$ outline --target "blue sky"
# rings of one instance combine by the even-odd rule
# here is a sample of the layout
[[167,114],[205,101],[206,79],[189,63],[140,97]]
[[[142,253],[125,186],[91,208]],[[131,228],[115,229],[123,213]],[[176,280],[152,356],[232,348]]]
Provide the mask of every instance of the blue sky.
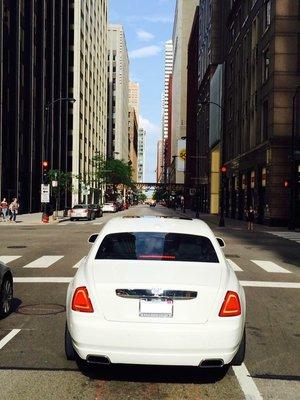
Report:
[[175,6],[176,0],[109,0],[109,23],[122,24],[125,30],[126,40],[130,58],[130,79],[140,84],[140,123],[147,131],[146,175],[146,181],[154,182],[156,179],[155,173],[156,165],[156,152],[157,142],[161,137],[161,97],[164,87],[164,43],[172,37],[172,32]]

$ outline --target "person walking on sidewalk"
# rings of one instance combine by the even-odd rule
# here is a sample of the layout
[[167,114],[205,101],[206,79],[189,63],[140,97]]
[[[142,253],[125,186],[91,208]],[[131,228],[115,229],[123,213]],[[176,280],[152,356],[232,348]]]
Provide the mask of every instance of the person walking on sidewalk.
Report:
[[16,222],[16,217],[18,213],[19,205],[17,198],[16,199],[15,197],[11,203],[10,202],[9,209],[11,213],[10,217],[10,221],[12,221]]
[[3,197],[3,199],[0,205],[1,209],[2,217],[3,217],[3,221],[5,222],[8,220],[6,220],[8,209],[8,204],[5,197],[4,199]]
[[246,209],[246,213],[248,224],[248,230],[253,230],[254,221],[255,215],[255,211],[251,205],[247,211]]

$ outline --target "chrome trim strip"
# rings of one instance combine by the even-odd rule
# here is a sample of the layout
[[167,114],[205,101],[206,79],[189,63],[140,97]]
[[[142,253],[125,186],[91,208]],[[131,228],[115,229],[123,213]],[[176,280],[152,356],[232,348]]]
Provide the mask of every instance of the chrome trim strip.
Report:
[[155,290],[147,289],[129,289],[123,288],[121,289],[116,289],[116,295],[123,298],[139,299],[146,298],[167,298],[177,300],[189,300],[194,299],[198,296],[196,291],[174,290],[161,290],[158,294]]

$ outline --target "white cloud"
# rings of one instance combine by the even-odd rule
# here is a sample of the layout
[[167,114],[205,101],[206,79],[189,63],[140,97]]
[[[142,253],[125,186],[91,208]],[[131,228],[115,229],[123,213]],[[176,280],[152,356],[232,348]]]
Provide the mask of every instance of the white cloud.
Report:
[[155,56],[161,52],[161,47],[154,45],[150,46],[148,46],[137,49],[129,52],[129,57],[133,59],[136,58],[144,58],[148,57]]
[[137,35],[140,40],[147,41],[151,40],[155,37],[154,36],[153,34],[142,29],[140,29],[137,31]]
[[155,124],[150,121],[146,118],[140,115],[139,121],[139,125],[145,130],[147,134],[161,134],[161,126]]
[[172,16],[165,15],[154,15],[146,16],[134,15],[130,15],[132,16],[125,17],[125,21],[129,23],[133,23],[137,22],[144,21],[152,23],[158,23],[169,24],[174,22],[174,21]]

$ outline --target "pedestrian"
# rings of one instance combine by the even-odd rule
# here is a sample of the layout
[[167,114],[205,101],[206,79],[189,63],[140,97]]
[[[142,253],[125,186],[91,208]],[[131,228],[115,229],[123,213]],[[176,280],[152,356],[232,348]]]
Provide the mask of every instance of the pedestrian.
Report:
[[0,205],[2,215],[4,223],[5,222],[8,220],[6,220],[8,209],[8,204],[5,197],[4,199],[3,197],[3,199]]
[[248,210],[247,209],[246,213],[248,224],[248,230],[253,230],[254,220],[255,216],[255,212],[252,206],[250,206]]
[[18,215],[19,204],[16,197],[15,197],[11,203],[10,202],[9,209],[11,213],[10,217],[10,221],[18,222],[16,220],[17,213]]

